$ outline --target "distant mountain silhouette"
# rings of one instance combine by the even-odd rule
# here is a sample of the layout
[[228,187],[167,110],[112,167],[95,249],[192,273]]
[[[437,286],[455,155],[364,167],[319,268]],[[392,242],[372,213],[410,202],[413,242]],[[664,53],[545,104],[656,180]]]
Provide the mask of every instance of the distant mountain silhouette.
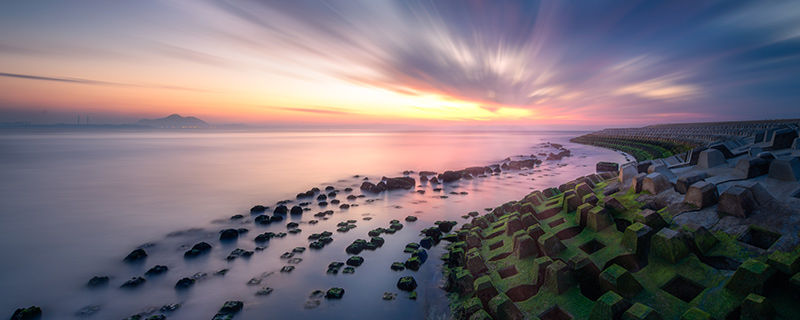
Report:
[[135,123],[138,125],[158,128],[181,129],[196,129],[211,128],[212,126],[202,120],[192,116],[188,117],[184,117],[177,114],[173,114],[164,118],[154,119],[143,119]]

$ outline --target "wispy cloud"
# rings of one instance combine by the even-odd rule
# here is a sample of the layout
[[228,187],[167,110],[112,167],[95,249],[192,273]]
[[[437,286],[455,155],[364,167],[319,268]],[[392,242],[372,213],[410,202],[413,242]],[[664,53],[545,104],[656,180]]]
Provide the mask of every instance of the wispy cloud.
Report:
[[9,73],[4,73],[0,72],[0,77],[14,78],[31,80],[68,83],[88,85],[105,86],[128,87],[161,89],[205,92],[210,92],[210,90],[201,89],[178,86],[158,84],[142,84],[124,83],[104,81],[77,78],[63,77],[51,77],[32,75]]

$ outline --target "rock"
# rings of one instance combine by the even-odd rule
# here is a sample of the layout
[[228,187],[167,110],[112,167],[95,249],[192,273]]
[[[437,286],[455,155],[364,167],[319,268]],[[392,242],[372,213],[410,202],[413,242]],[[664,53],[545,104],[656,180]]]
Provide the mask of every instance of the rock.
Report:
[[414,216],[407,216],[405,219],[405,221],[410,222],[414,222],[418,220],[418,218]]
[[698,163],[697,165],[698,167],[707,169],[726,164],[726,158],[724,154],[720,151],[716,149],[708,149],[700,152]]
[[397,285],[398,289],[405,291],[413,291],[417,288],[417,284],[415,280],[412,276],[404,276],[406,277],[402,277],[398,280]]
[[444,221],[438,224],[438,228],[443,232],[445,233],[450,232],[455,225],[457,225],[457,222],[455,221]]
[[263,213],[269,208],[262,205],[256,205],[250,209],[251,214]]
[[443,173],[438,175],[438,179],[446,183],[452,182],[460,179],[462,175],[458,172],[450,171],[446,171]]
[[189,278],[181,278],[175,285],[175,289],[186,289],[192,286],[196,281],[195,279]]
[[141,277],[133,277],[122,285],[121,284],[121,288],[134,288],[145,283],[146,281],[147,280]]
[[800,180],[800,156],[781,156],[772,161],[769,167],[769,177],[774,179],[793,182]]
[[676,191],[681,194],[686,194],[690,186],[697,182],[702,181],[706,178],[706,173],[696,173],[693,174],[682,176],[678,178],[675,187]]
[[328,299],[341,299],[346,291],[342,288],[335,287],[331,287],[326,293],[325,297]]
[[240,311],[243,308],[244,304],[242,301],[226,301],[223,305],[219,310],[219,313],[224,314],[233,314]]
[[230,240],[237,239],[239,235],[239,233],[237,229],[225,229],[220,232],[219,240]]
[[555,234],[550,233],[546,233],[538,238],[539,247],[543,249],[546,255],[552,257],[556,255],[562,251],[566,249],[566,247]]
[[265,225],[270,224],[272,221],[270,217],[270,216],[261,214],[255,217],[254,221],[256,224],[260,224]]
[[364,263],[364,258],[360,256],[351,256],[346,262],[347,265],[354,266],[359,266]]
[[293,215],[300,215],[304,212],[303,211],[302,207],[298,206],[293,206],[291,209],[290,214]]
[[279,215],[277,214],[283,215],[287,214],[288,210],[287,206],[281,204],[274,209],[273,214],[275,215]]
[[241,214],[237,214],[232,216],[231,215],[230,220],[237,220],[242,219],[245,217]]
[[212,248],[213,247],[209,244],[205,242],[201,242],[199,243],[194,245],[190,250],[185,252],[184,257],[195,257],[207,252],[211,250]]
[[129,262],[133,262],[140,261],[144,260],[147,256],[147,254],[144,249],[139,248],[134,250],[130,253],[124,258],[124,261]]
[[396,177],[394,178],[389,178],[385,179],[386,189],[389,190],[404,189],[408,190],[413,188],[416,183],[414,178],[408,177]]
[[168,267],[163,265],[156,265],[148,270],[145,274],[146,275],[150,276],[157,275],[161,274],[167,271],[168,271]]
[[422,263],[421,259],[418,257],[410,257],[404,264],[405,267],[411,270],[417,271],[421,267]]
[[36,306],[32,306],[27,308],[21,308],[17,309],[13,314],[10,319],[13,320],[29,320],[40,319],[42,316],[42,311],[40,307]]
[[108,284],[110,280],[108,276],[95,276],[89,280],[87,284],[87,287],[97,287],[104,286]]
[[642,190],[648,192],[653,195],[659,194],[672,188],[672,186],[666,176],[660,173],[651,173],[644,177],[643,183]]
[[162,312],[173,312],[180,308],[182,304],[178,303],[172,303],[174,304],[170,304],[162,306],[159,310]]
[[691,204],[700,209],[706,208],[718,203],[719,195],[715,184],[704,181],[700,181],[693,184],[689,189],[684,198],[684,202]]
[[261,296],[268,295],[274,291],[274,289],[269,287],[263,287],[257,291],[256,294],[256,295]]

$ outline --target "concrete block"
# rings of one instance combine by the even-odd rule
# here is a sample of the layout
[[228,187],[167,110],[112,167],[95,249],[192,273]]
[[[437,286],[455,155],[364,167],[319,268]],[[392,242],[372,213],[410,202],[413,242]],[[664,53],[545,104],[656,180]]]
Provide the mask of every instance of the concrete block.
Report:
[[601,172],[614,171],[618,171],[619,169],[619,165],[618,163],[601,161],[596,164],[596,172],[600,173]]
[[623,314],[621,320],[662,320],[661,316],[658,312],[651,308],[643,304],[637,302],[627,310]]
[[701,209],[717,204],[719,197],[719,193],[715,184],[704,181],[700,181],[691,185],[684,199],[684,202],[689,203]]
[[642,192],[642,188],[644,183],[644,178],[648,175],[645,173],[639,173],[632,178],[631,187],[631,191],[632,191],[637,194]]
[[572,271],[562,260],[556,260],[546,268],[545,286],[557,294],[563,294],[576,284]]
[[575,194],[571,194],[567,196],[565,196],[564,203],[564,208],[566,212],[571,212],[576,211],[578,207],[583,204],[582,203],[581,198],[580,198]]
[[628,208],[617,199],[616,196],[608,196],[604,198],[604,206],[607,210],[616,215],[624,212],[628,210]]
[[587,183],[583,182],[581,183],[580,183],[575,187],[575,191],[578,196],[578,197],[582,198],[588,194],[593,194],[593,190],[592,189]]
[[667,228],[663,228],[652,237],[651,242],[651,251],[657,256],[671,263],[675,263],[687,256],[689,252],[684,242],[683,236],[679,232]]
[[770,146],[765,149],[770,150],[778,150],[783,149],[790,148],[794,140],[794,139],[798,138],[798,134],[793,130],[786,128],[775,131],[770,142]]
[[740,265],[725,285],[725,288],[736,293],[743,294],[755,293],[760,294],[763,292],[763,286],[767,281],[775,272],[774,268],[767,264],[753,259],[749,259]]
[[621,296],[612,291],[608,291],[597,299],[587,319],[594,320],[619,319],[624,311],[630,307],[630,303],[628,302]]
[[785,252],[776,251],[770,255],[767,261],[767,263],[778,271],[783,273],[789,276],[791,276],[800,272],[800,253],[796,252],[787,253]]
[[518,237],[515,235],[513,247],[514,252],[518,259],[522,259],[530,257],[534,257],[534,258],[538,256],[538,250],[537,243],[530,236],[523,232],[523,235]]
[[715,149],[710,149],[701,152],[699,156],[698,167],[707,169],[726,164],[725,158],[724,154],[720,151]]
[[522,313],[506,294],[501,293],[489,300],[489,309],[491,316],[495,319],[499,319],[520,320],[524,319],[524,315]]
[[670,180],[677,179],[677,176],[669,169],[667,165],[663,164],[656,164],[658,165],[653,165],[648,168],[648,174],[655,173],[660,173],[662,174]]
[[621,242],[622,247],[638,255],[645,253],[650,243],[651,238],[654,233],[653,229],[646,225],[640,222],[636,222],[628,227],[624,232]]
[[651,194],[656,195],[668,190],[672,188],[671,184],[666,176],[660,173],[655,172],[651,173],[644,177],[642,191],[646,191]]
[[763,150],[762,148],[757,146],[753,146],[748,149],[748,155],[751,156],[756,156],[760,153],[764,151]]
[[638,173],[637,167],[633,164],[626,164],[619,168],[619,175],[618,177],[620,182],[625,183],[626,183],[630,182],[633,177]]
[[555,234],[550,233],[546,233],[538,238],[539,247],[543,249],[545,255],[552,257],[556,255],[567,248],[562,242],[557,238]]
[[601,231],[610,226],[614,223],[611,214],[604,208],[598,206],[593,208],[588,212],[587,216],[586,227],[593,231],[597,232]]
[[695,307],[693,307],[688,310],[681,316],[680,320],[709,320],[713,319],[708,313]]
[[610,291],[612,291],[627,299],[631,299],[643,289],[641,285],[630,272],[615,263],[600,274],[599,281],[602,287]]
[[800,157],[796,156],[783,156],[775,159],[769,166],[769,177],[775,179],[785,181],[791,181],[791,182],[800,180]]
[[775,318],[776,313],[774,308],[767,298],[756,294],[750,293],[741,304],[741,313],[740,320],[770,320]]
[[675,187],[676,191],[681,194],[686,194],[686,193],[691,185],[699,181],[703,181],[706,177],[706,172],[698,173],[680,176],[677,180]]
[[706,146],[700,146],[702,147],[697,147],[689,151],[687,158],[690,160],[688,161],[690,165],[697,165],[699,161],[699,157],[701,152],[706,150],[709,148]]
[[793,150],[800,150],[800,138],[795,138],[792,143],[791,147],[789,147]]
[[745,218],[756,209],[758,205],[752,193],[749,189],[737,186],[733,186],[724,191],[719,198],[719,204],[717,208],[717,211],[722,214],[727,214],[742,218]]
[[636,219],[637,222],[640,222],[648,226],[657,232],[668,225],[667,223],[659,213],[650,209],[646,209],[637,214]]
[[743,178],[750,179],[769,173],[768,172],[771,161],[755,156],[750,156],[745,158],[739,159],[736,166],[734,170],[735,175]]
[[645,161],[639,162],[637,165],[637,172],[640,173],[647,173],[648,168],[652,165],[653,165],[653,162],[651,160],[647,160]]

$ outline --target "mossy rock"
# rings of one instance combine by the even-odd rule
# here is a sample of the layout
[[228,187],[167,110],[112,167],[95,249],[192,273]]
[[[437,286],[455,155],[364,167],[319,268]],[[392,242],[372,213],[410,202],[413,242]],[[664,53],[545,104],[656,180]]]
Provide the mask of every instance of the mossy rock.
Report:
[[40,307],[36,306],[32,306],[30,307],[17,309],[13,314],[10,319],[13,320],[27,320],[40,319],[42,316],[42,311]]
[[364,258],[360,256],[350,256],[346,262],[347,265],[352,266],[359,266],[364,263]]
[[403,277],[402,277],[398,280],[397,285],[398,289],[405,291],[413,291],[417,288],[417,283],[415,279],[411,276],[405,276]]
[[226,301],[223,305],[219,310],[219,313],[226,314],[231,314],[235,313],[239,311],[243,308],[244,304],[242,301]]
[[325,297],[328,299],[341,299],[346,291],[342,288],[336,287],[331,287],[326,293]]
[[393,262],[391,266],[390,265],[390,269],[397,271],[400,271],[405,270],[405,266],[404,263],[400,262]]

